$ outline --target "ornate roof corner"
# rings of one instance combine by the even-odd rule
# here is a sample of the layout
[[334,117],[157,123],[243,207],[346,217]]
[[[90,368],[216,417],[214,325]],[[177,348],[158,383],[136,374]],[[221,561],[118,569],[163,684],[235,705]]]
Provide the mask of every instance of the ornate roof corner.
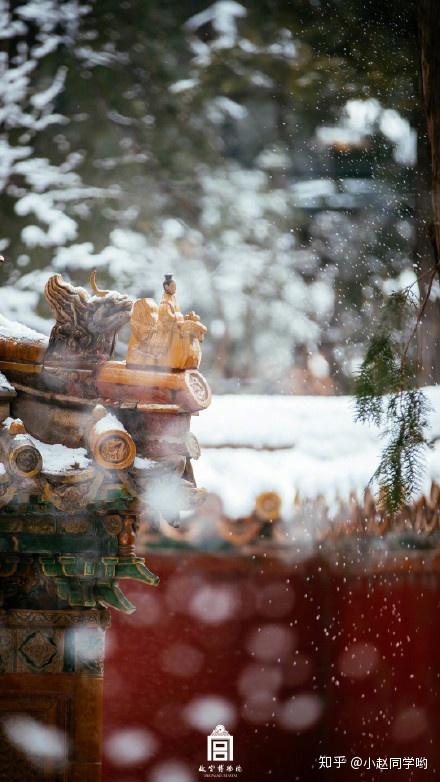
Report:
[[[136,536],[141,517],[164,526],[177,525],[180,511],[191,511],[201,503],[206,493],[196,487],[190,461],[201,453],[196,439],[190,432],[190,415],[210,404],[209,386],[198,370],[201,355],[200,344],[206,331],[196,314],[182,315],[175,301],[175,282],[167,275],[160,307],[115,292],[99,290],[94,272],[90,279],[92,294],[54,274],[46,284],[45,293],[56,319],[49,338],[0,317],[0,576],[0,604],[9,610],[20,608],[57,610],[111,607],[128,612],[135,610],[117,582],[130,578],[153,586],[159,581],[136,552]],[[115,361],[112,357],[118,331],[131,320],[132,333],[127,361]],[[179,499],[170,504],[168,497],[174,492]]]

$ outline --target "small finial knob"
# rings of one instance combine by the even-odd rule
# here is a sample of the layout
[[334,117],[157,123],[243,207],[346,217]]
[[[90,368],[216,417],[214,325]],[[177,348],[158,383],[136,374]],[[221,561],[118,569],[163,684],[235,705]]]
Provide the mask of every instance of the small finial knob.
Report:
[[174,279],[173,278],[173,274],[165,274],[164,277],[163,286],[164,290],[165,290],[171,286],[175,287],[176,284]]

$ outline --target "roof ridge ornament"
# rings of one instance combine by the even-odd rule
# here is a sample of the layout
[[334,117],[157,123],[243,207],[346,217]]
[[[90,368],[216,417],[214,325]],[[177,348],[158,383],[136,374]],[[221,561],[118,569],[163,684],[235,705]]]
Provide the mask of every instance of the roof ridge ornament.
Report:
[[132,332],[128,346],[127,367],[138,366],[168,368],[173,370],[182,369],[198,369],[201,361],[201,345],[207,330],[194,310],[185,315],[181,311],[176,299],[176,284],[172,274],[164,274],[163,293],[159,307],[153,299],[146,298],[137,300],[134,304],[131,319]]
[[[209,385],[197,369],[200,362],[200,342],[206,331],[195,313],[182,314],[175,299],[175,284],[172,274],[165,275],[161,305],[141,299],[134,303],[128,295],[98,288],[95,270],[90,275],[90,292],[63,279],[61,274],[50,275],[44,293],[56,319],[49,338],[9,321],[0,333],[0,550],[5,553],[0,566],[0,602],[7,610],[23,606],[72,609],[94,609],[99,605],[131,612],[135,609],[118,585],[118,580],[131,579],[154,585],[159,581],[136,552],[136,538],[141,516],[175,525],[182,511],[192,511],[205,494],[195,486],[190,460],[199,456],[198,444],[189,435],[191,415],[210,403]],[[139,360],[132,364],[111,359],[118,331],[130,320],[133,310],[131,348],[134,340]],[[156,484],[177,487],[175,502],[152,501]],[[22,571],[30,574],[26,584],[19,578]],[[133,323],[139,330],[140,339],[133,332]]]

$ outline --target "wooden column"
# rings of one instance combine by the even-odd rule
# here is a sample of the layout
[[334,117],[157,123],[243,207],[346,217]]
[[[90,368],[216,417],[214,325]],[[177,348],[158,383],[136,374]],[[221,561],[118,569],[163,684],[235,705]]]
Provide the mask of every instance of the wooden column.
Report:
[[109,612],[100,609],[71,611],[14,609],[0,612],[0,782],[32,782],[39,779],[68,782],[99,782],[101,774],[103,669],[105,628],[109,625]]

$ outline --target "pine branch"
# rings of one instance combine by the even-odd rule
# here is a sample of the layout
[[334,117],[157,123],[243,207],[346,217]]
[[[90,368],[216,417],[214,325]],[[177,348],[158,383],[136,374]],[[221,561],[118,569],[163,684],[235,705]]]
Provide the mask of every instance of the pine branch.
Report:
[[[414,297],[408,289],[393,296],[386,304],[378,331],[372,338],[356,381],[356,419],[382,428],[382,435],[386,440],[378,467],[373,476],[379,487],[379,502],[383,509],[392,514],[409,501],[420,487],[425,465],[424,457],[427,444],[425,433],[428,409],[426,397],[417,386],[416,375],[417,363],[411,360],[411,350],[416,333],[430,294],[436,269],[430,277],[427,293],[420,307],[415,311]],[[402,335],[408,328],[408,323],[416,312],[416,320],[405,343],[401,346]]]

